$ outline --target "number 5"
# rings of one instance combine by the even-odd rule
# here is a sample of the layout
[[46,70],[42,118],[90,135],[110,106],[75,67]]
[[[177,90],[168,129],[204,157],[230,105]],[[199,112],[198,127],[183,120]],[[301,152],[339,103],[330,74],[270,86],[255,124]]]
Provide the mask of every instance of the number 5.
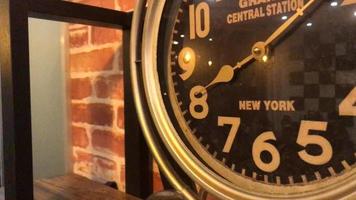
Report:
[[318,135],[309,135],[309,134],[311,130],[322,131],[326,131],[327,129],[327,122],[311,121],[302,121],[301,124],[297,140],[297,143],[302,146],[305,147],[308,145],[313,144],[318,145],[322,149],[322,153],[321,154],[316,156],[308,154],[306,150],[301,150],[303,151],[298,152],[299,157],[306,162],[313,165],[321,165],[325,164],[331,160],[333,154],[333,150],[331,145],[329,141],[323,137]]

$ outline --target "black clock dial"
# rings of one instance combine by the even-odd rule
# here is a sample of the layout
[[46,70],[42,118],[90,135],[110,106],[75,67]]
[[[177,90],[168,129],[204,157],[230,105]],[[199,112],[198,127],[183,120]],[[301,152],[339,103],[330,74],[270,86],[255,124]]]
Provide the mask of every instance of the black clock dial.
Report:
[[[180,131],[181,136],[198,156],[223,177],[233,182],[232,173],[266,184],[287,185],[313,183],[351,171],[355,167],[356,155],[356,1],[318,1],[309,6],[305,7],[309,1],[294,0],[278,1],[248,1],[212,0],[200,1],[184,0],[182,1],[168,1],[164,11],[168,14],[163,19],[160,46],[162,52],[159,56],[159,75],[162,91],[166,106]],[[306,7],[304,16],[300,16],[267,45],[262,44],[284,23],[293,17],[297,10]],[[201,151],[207,151],[210,158],[200,155]],[[211,157],[218,164],[210,164]],[[217,165],[225,166],[219,172]]]

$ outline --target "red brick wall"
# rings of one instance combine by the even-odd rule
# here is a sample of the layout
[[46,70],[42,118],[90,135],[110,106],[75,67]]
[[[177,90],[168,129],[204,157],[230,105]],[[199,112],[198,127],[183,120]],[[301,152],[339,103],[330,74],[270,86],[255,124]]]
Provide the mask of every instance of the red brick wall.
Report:
[[[73,172],[101,182],[112,181],[116,181],[119,185],[120,190],[125,190],[125,186],[124,129],[124,99],[122,49],[122,31],[118,30],[74,24],[68,25],[69,37],[69,56],[68,65],[70,74],[71,122],[72,128],[71,128],[73,152]],[[126,0],[130,3],[120,0],[84,0],[75,2],[112,9],[121,10],[133,10],[133,0]]]
[[[69,43],[69,50],[68,70],[70,74],[71,126],[73,152],[73,171],[78,174],[100,182],[115,181],[119,184],[119,189],[125,191],[125,169],[124,146],[124,107],[123,66],[122,31],[113,29],[74,24],[68,25]],[[81,3],[118,10],[129,11],[133,10],[135,0],[78,0],[74,2]],[[157,167],[154,167],[155,171],[154,180],[155,191],[163,189],[162,187]]]
[[[115,181],[119,184],[119,189],[125,192],[125,186],[124,129],[124,108],[123,67],[122,31],[118,30],[74,24],[68,25],[69,43],[69,52],[68,69],[70,76],[70,97],[71,103],[70,107],[71,115],[71,128],[73,156],[73,172],[78,174],[100,182]],[[126,11],[132,11],[134,7],[136,0],[75,0],[75,2],[112,9]],[[153,179],[154,191],[161,191],[163,187],[160,177],[158,166],[154,163],[154,175]],[[215,199],[209,196],[209,200]]]

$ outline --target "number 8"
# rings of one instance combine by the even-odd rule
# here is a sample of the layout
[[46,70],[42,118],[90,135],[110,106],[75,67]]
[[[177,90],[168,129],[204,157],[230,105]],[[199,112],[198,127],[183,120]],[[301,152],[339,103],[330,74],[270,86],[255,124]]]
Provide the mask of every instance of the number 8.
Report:
[[[208,99],[206,87],[201,86],[196,86],[192,88],[190,92],[190,98],[191,102],[189,108],[191,115],[196,119],[203,119],[207,116],[209,111],[209,107],[207,103],[207,97]],[[197,107],[199,106],[203,109],[201,111],[197,111]],[[197,95],[201,95],[202,96],[197,96]]]

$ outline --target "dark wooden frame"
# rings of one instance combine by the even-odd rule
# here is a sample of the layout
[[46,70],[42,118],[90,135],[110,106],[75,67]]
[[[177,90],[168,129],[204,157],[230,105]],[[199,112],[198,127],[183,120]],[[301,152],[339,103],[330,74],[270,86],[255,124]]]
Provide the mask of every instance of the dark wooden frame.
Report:
[[131,194],[143,198],[152,193],[152,162],[139,127],[134,107],[130,84],[129,61],[129,54],[130,30],[132,13],[128,13],[58,0],[0,0],[0,57],[2,101],[3,128],[4,175],[5,191],[5,196],[7,200],[14,199],[24,200],[33,199],[33,184],[31,114],[29,60],[28,16],[29,17],[66,22],[108,27],[115,28],[122,28],[124,31],[125,97],[125,122],[126,164],[126,191]]

